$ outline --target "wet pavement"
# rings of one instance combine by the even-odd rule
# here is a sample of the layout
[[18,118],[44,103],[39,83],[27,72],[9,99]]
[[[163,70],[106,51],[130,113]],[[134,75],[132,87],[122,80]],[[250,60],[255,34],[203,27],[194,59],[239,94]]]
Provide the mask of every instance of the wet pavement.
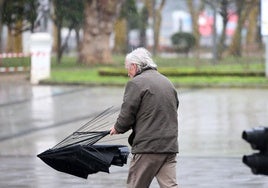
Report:
[[[110,167],[110,174],[102,173],[91,175],[86,180],[56,171],[48,166],[35,156],[39,153],[50,148],[88,121],[98,113],[112,106],[119,109],[122,99],[124,88],[118,87],[61,86],[54,86],[30,85],[22,74],[15,79],[11,76],[0,76],[0,187],[25,188],[31,187],[36,188],[48,187],[57,188],[61,186],[81,188],[85,187],[102,188],[109,187],[113,188],[125,187],[128,165],[121,167]],[[248,167],[243,164],[241,159],[244,154],[250,154],[254,152],[246,142],[240,138],[242,131],[258,126],[268,126],[268,89],[198,89],[178,88],[180,102],[179,117],[179,135],[180,153],[177,159],[178,181],[181,188],[191,188],[195,187],[202,188],[228,188],[233,187],[264,188],[268,187],[268,176],[253,175]],[[126,138],[122,136],[114,142],[127,145]],[[151,187],[158,187],[155,179]]]

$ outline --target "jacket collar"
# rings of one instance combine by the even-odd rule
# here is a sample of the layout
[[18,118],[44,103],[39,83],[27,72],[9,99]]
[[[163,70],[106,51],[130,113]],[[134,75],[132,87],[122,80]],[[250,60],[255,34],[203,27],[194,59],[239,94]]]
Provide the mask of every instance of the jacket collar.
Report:
[[137,77],[135,76],[139,75],[148,70],[157,70],[157,68],[147,67],[145,67],[140,70],[142,71],[138,71],[135,75],[134,77]]

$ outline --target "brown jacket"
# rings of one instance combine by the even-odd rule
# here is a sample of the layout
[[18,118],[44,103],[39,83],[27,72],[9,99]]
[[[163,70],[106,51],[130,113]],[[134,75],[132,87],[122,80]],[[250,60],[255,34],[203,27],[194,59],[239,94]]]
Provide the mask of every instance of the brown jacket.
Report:
[[133,128],[135,135],[133,139],[132,149],[132,153],[178,153],[178,115],[177,111],[179,102],[178,100],[177,93],[172,83],[164,76],[157,71],[151,69],[145,71],[138,75],[128,82],[126,86],[121,110],[116,123],[115,128],[118,133],[123,133]]

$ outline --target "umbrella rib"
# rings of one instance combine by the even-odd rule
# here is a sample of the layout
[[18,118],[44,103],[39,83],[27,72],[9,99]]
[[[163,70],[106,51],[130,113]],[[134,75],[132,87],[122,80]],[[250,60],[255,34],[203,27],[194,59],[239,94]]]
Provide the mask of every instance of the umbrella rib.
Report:
[[[88,145],[92,145],[98,141],[98,140],[102,139],[105,135],[97,135],[95,136],[90,137],[92,138],[83,139],[85,140],[80,140],[75,143],[72,144],[75,144],[80,143],[80,145],[84,145],[82,144]],[[83,136],[79,138],[76,139],[81,139],[87,136]]]
[[[73,175],[84,178],[87,178],[88,174],[92,174],[101,171],[109,173],[109,169],[111,165],[123,166],[127,161],[128,156],[129,158],[129,151],[127,146],[123,145],[108,145],[96,144],[98,141],[105,142],[122,139],[122,136],[114,139],[107,138],[103,139],[103,138],[111,133],[108,127],[112,123],[114,124],[115,113],[120,109],[111,109],[114,107],[110,107],[98,115],[94,117],[89,121],[70,135],[57,144],[52,148],[38,155],[38,157],[44,161],[48,165],[57,170]],[[127,147],[122,149],[121,147]]]
[[97,119],[93,122],[92,123],[87,125],[88,126],[84,126],[84,127],[77,130],[77,131],[90,130],[94,130],[99,124],[99,123],[105,119],[103,116],[102,119]]
[[95,121],[89,122],[84,126],[80,128],[82,129],[80,130],[93,130],[98,128],[99,129],[103,127],[106,127],[109,123],[109,121],[107,121],[102,124],[97,124],[100,122],[104,120],[110,116],[116,113],[117,111],[118,113],[118,109],[114,109],[113,111],[113,107],[111,107],[108,109],[100,115],[93,120]]
[[[79,143],[84,142],[87,140],[93,139],[95,138],[99,138],[99,140],[105,136],[109,134],[109,131],[103,131],[101,132],[92,132],[95,134],[99,133],[99,135],[94,136],[83,140],[79,140],[75,142],[73,142],[73,139],[79,139],[79,137],[77,138],[72,138],[75,134],[79,134],[79,132],[75,132],[71,135],[69,136],[61,142],[52,148],[57,148],[61,146],[68,147]],[[80,138],[88,136],[89,135],[83,135],[81,136],[80,137]],[[68,141],[71,141],[70,145],[69,143],[68,145]],[[66,145],[66,146],[63,145],[67,144]]]
[[[112,124],[113,126],[115,123],[115,121],[111,122],[113,123],[109,122],[106,122],[99,126],[98,128],[103,128],[107,127],[107,126]],[[109,126],[109,128],[110,128],[110,127]]]
[[[104,116],[108,115],[112,110],[113,107],[110,107],[108,108],[94,118],[87,122],[86,124],[79,128],[76,132],[78,132],[86,128],[91,124],[93,124],[93,125],[102,120],[99,119],[103,118],[101,119],[103,120],[104,118],[105,120]],[[68,136],[63,140],[55,146],[52,148],[58,147],[63,144],[73,136],[73,134],[72,134]],[[92,130],[94,127],[95,126],[91,126],[90,129]]]
[[128,136],[126,136],[124,137],[116,138],[107,140],[103,140],[98,143],[104,143],[108,142],[115,141],[128,138]]
[[[63,147],[64,148],[72,146],[80,143],[85,142],[89,140],[93,140],[87,144],[85,145],[92,145],[97,142],[97,141],[101,139],[107,135],[108,135],[110,131],[102,131],[104,132],[98,132],[103,134],[102,135],[98,135],[88,138],[81,140],[75,141],[77,142],[73,142],[69,144],[68,144],[61,142],[52,148],[57,148],[61,146]],[[62,145],[66,144],[67,145],[63,146]],[[72,136],[73,136],[72,134],[69,138]],[[65,142],[67,140],[66,138]]]
[[[104,120],[110,116],[111,115],[113,114],[111,113],[108,114],[104,116],[103,116],[97,120],[89,126],[88,127],[84,127],[84,128],[88,128],[88,130],[93,130],[98,128],[99,129],[103,127],[107,127],[105,126],[109,125],[109,121],[104,121]],[[101,123],[99,122],[103,121],[105,122]]]
[[[100,134],[104,133],[104,135],[95,135],[93,134],[98,134],[98,132],[92,130],[100,130],[106,127],[108,128],[108,125],[110,125],[110,121],[104,120],[113,114],[114,114],[119,110],[117,109],[113,109],[113,107],[109,107],[98,115],[89,121],[72,134],[68,136],[63,140],[60,142],[55,146],[52,148],[57,148],[62,146],[64,147],[74,145],[80,143],[84,143],[88,141],[87,145],[91,145],[95,143],[101,139],[105,136],[109,134],[110,131],[105,131],[100,132]],[[89,137],[91,138],[84,139],[82,138],[85,137]],[[74,139],[78,139],[79,140],[74,142]]]
[[108,121],[101,123],[99,122],[101,121],[97,122],[101,124],[97,124],[96,127],[87,127],[90,129],[81,130],[83,131],[79,130],[81,132],[87,132],[85,131],[90,132],[92,130],[96,130],[98,128],[99,129],[103,127],[105,127],[110,124],[109,123]]
[[79,132],[77,131],[72,134],[74,135],[82,135],[89,134],[93,134],[106,133],[106,131],[91,131]]
[[94,118],[92,119],[80,128],[76,131],[78,131],[82,130],[88,126],[89,125],[93,124],[97,121],[102,118],[104,119],[104,116],[108,115],[113,107],[109,107],[109,108],[105,110]]

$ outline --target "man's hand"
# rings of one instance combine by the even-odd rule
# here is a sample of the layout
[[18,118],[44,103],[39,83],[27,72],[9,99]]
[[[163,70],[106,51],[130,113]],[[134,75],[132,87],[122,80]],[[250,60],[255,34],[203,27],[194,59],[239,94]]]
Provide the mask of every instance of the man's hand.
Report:
[[114,127],[113,126],[110,130],[110,135],[118,134],[118,133]]

